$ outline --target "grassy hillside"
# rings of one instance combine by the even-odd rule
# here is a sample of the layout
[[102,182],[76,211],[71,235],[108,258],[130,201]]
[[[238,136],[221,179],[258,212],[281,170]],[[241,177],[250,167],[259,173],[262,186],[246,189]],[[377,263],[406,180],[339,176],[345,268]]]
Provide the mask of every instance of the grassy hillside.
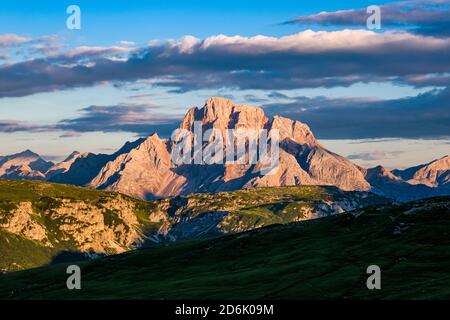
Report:
[[105,192],[72,186],[34,181],[13,181],[0,179],[0,257],[0,270],[14,270],[30,268],[50,263],[55,256],[64,251],[114,253],[132,249],[134,240],[138,241],[142,232],[150,230],[157,230],[159,224],[148,220],[149,212],[153,212],[154,204],[138,200],[115,193]]
[[[273,226],[244,233],[208,240],[187,241],[153,247],[82,263],[82,291],[70,291],[65,288],[65,264],[7,274],[0,276],[0,299],[25,299],[108,299],[113,298],[190,299],[334,299],[338,298],[379,299],[450,299],[450,197],[407,204],[378,206],[356,211],[351,215],[340,215],[304,222]],[[380,265],[382,272],[382,291],[369,291],[366,287],[366,267],[373,264]]]
[[0,240],[0,271],[10,271],[40,266],[50,263],[55,256],[64,251],[110,254],[119,253],[133,249],[145,243],[172,241],[178,239],[195,239],[245,231],[274,224],[282,224],[337,213],[347,209],[385,203],[386,199],[368,193],[344,192],[336,188],[311,186],[264,188],[244,190],[214,194],[197,194],[149,202],[134,199],[120,194],[60,184],[56,184],[34,181],[12,181],[0,179],[0,232],[5,235]]
[[[283,224],[295,221],[308,220],[314,218],[340,213],[351,209],[382,204],[391,202],[385,198],[366,192],[345,192],[335,187],[305,186],[292,186],[288,187],[265,187],[217,193],[195,194],[188,196],[183,196],[157,201],[157,209],[167,214],[172,228],[166,235],[178,239],[197,238],[203,235],[209,236],[246,231],[274,224]],[[208,229],[207,233],[197,232],[189,229],[192,223],[202,226],[201,231]]]
[[0,229],[0,270],[13,270],[26,269],[44,265],[50,262],[53,256],[54,256],[58,253],[57,249],[45,247],[37,242],[29,240],[19,235],[12,234]]

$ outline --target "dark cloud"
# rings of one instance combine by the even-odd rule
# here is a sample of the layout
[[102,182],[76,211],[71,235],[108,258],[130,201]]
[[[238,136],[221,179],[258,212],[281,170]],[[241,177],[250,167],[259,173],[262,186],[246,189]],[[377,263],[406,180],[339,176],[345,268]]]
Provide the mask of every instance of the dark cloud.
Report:
[[23,132],[27,131],[28,132],[39,132],[52,130],[52,126],[44,125],[31,124],[26,122],[18,121],[0,120],[0,132],[6,133]]
[[77,132],[65,132],[58,137],[63,138],[76,138],[81,136],[81,133]]
[[282,93],[275,91],[274,91],[272,92],[267,95],[269,98],[276,99],[287,99],[290,97]]
[[382,160],[388,158],[397,157],[403,153],[405,152],[403,151],[397,151],[387,152],[379,150],[376,150],[371,152],[355,153],[347,156],[347,159],[352,160],[374,161]]
[[117,132],[121,131],[134,133],[144,136],[148,135],[155,131],[162,136],[168,136],[178,125],[181,117],[151,112],[147,106],[135,106],[119,105],[117,106],[90,106],[82,110],[82,114],[79,118],[66,119],[59,122],[55,127],[60,130],[68,131],[69,133],[92,132]]
[[17,97],[31,94],[93,85],[110,81],[117,84],[145,80],[154,85],[166,87],[175,93],[203,89],[252,89],[275,90],[324,87],[347,86],[360,82],[366,83],[388,81],[411,84],[418,87],[436,84],[445,85],[449,82],[450,62],[447,55],[450,50],[450,39],[425,38],[406,33],[387,33],[379,34],[362,30],[345,30],[333,32],[318,32],[308,31],[279,38],[258,36],[253,38],[217,36],[203,40],[187,37],[175,42],[165,42],[131,52],[127,58],[113,59],[110,54],[124,55],[124,51],[112,48],[82,48],[55,58],[49,57],[0,66],[0,97]]
[[246,103],[258,103],[267,102],[267,99],[262,97],[257,96],[252,94],[247,94],[246,96],[245,94],[243,98],[245,99]]
[[[402,27],[410,31],[420,34],[444,37],[450,36],[450,1],[444,0],[413,0],[385,4],[380,6],[381,10],[381,24],[383,29],[394,27]],[[323,26],[331,26],[352,27],[365,28],[367,19],[372,14],[367,12],[367,8],[359,8],[361,9],[343,10],[332,12],[323,12],[316,14],[297,17],[284,23],[285,24],[298,24],[306,27]]]
[[82,133],[89,132],[130,132],[142,136],[146,136],[154,132],[158,132],[163,137],[169,136],[172,132],[179,124],[181,120],[181,116],[177,115],[171,115],[152,112],[153,106],[123,104],[125,105],[107,106],[90,106],[82,109],[79,117],[63,120],[51,125],[42,125],[26,122],[0,120],[0,132],[6,133],[23,132],[42,132],[63,131],[59,138],[68,138],[79,137]]
[[450,136],[450,88],[435,90],[413,97],[391,100],[340,99],[330,99],[323,97],[314,98],[296,97],[290,102],[284,103],[276,103],[263,106],[268,114],[278,114],[304,122],[310,125],[318,138],[327,139],[362,139],[385,138],[422,138],[426,139],[448,137]]
[[61,158],[61,156],[55,155],[47,155],[43,154],[45,155],[40,155],[41,157],[42,158],[47,161],[53,161],[51,162],[63,160]]
[[381,160],[385,158],[386,156],[386,152],[382,151],[372,151],[374,152],[358,153],[352,154],[346,157],[350,160],[362,160],[366,161]]
[[395,141],[399,141],[402,139],[396,138],[391,138],[375,139],[371,138],[373,139],[364,139],[356,140],[348,143],[351,144],[361,144],[376,143],[391,142]]

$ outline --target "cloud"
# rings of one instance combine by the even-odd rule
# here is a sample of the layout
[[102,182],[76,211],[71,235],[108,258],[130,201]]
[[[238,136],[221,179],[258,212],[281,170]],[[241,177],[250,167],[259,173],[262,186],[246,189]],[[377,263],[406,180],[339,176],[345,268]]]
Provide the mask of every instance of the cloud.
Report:
[[77,117],[62,120],[56,123],[40,125],[35,123],[18,121],[0,120],[0,132],[6,133],[23,132],[62,132],[59,137],[62,138],[72,138],[81,136],[82,133],[91,132],[128,132],[143,136],[146,136],[156,131],[162,136],[169,136],[175,128],[177,128],[183,116],[153,112],[154,109],[159,109],[159,107],[151,103],[124,103],[124,104],[109,106],[91,106],[81,109],[81,114]]
[[276,99],[289,99],[290,97],[282,93],[275,91],[272,92],[267,95],[269,98]]
[[377,143],[392,142],[396,141],[400,141],[402,139],[396,138],[389,138],[377,139],[371,138],[373,139],[361,139],[350,142],[348,143],[351,144],[360,144]]
[[254,103],[258,103],[267,102],[267,99],[262,97],[257,96],[252,94],[247,94],[242,98],[244,98],[246,102]]
[[51,155],[41,154],[40,157],[47,161],[53,161],[51,162],[63,160],[61,158],[61,156],[55,155]]
[[374,150],[376,151],[369,152],[355,153],[347,156],[347,159],[352,160],[374,161],[377,161],[382,160],[388,158],[397,157],[405,152],[403,151],[397,151],[387,152],[379,150]]
[[115,106],[90,106],[83,109],[80,117],[60,121],[55,127],[61,130],[67,131],[71,133],[96,132],[120,132],[118,131],[130,132],[145,136],[155,131],[164,136],[169,134],[178,126],[181,117],[177,115],[158,114],[150,111],[151,107],[144,105],[119,105]]
[[412,97],[390,100],[384,100],[345,98],[330,99],[323,97],[310,98],[302,97],[292,97],[290,102],[268,104],[263,107],[268,114],[279,114],[308,123],[319,139],[363,139],[386,138],[422,138],[426,139],[448,137],[450,136],[450,88],[439,90],[434,90]]
[[[439,36],[450,36],[450,1],[444,0],[433,1],[431,0],[413,0],[381,5],[381,20],[382,28],[401,27],[413,32],[420,34]],[[322,12],[310,15],[300,16],[283,23],[286,24],[296,24],[308,27],[316,25],[323,26],[329,26],[352,27],[365,28],[367,18],[372,14],[367,12],[367,8],[361,8],[359,9],[343,10],[332,12]]]
[[385,158],[386,156],[386,152],[382,151],[374,151],[372,152],[360,153],[352,154],[348,156],[347,155],[347,159],[352,160],[363,160],[368,161],[377,160],[381,160]]
[[44,125],[31,124],[26,122],[19,121],[1,120],[0,121],[0,132],[7,133],[11,133],[24,131],[33,132],[39,132],[52,130],[52,126]]
[[60,61],[78,61],[81,59],[92,59],[98,57],[102,57],[115,56],[125,54],[132,52],[137,49],[132,47],[112,46],[108,47],[94,46],[80,46],[65,52],[59,55],[50,56],[53,60]]
[[65,132],[58,137],[62,138],[76,138],[81,136],[82,134],[78,132],[68,131],[70,132]]
[[19,45],[25,43],[30,42],[33,40],[30,38],[24,37],[14,34],[0,34],[0,47],[6,47]]
[[405,32],[393,32],[377,33],[365,30],[318,31],[307,30],[299,33],[278,38],[262,36],[248,37],[218,35],[201,40],[191,37],[185,37],[179,40],[152,42],[146,48],[112,47],[82,47],[54,56],[33,59],[12,64],[0,64],[0,97],[18,97],[40,92],[46,92],[93,85],[110,81],[116,84],[143,81],[154,86],[168,87],[172,92],[222,88],[278,90],[304,88],[347,86],[361,82],[382,82],[387,81],[418,86],[428,86],[432,83],[449,84],[450,62],[447,55],[450,50],[450,38],[439,38],[416,35]]

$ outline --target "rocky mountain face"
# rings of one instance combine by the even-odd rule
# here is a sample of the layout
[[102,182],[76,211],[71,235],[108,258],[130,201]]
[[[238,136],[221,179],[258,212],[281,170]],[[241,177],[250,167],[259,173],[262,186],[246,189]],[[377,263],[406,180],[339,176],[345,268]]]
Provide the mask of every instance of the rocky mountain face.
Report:
[[0,270],[14,270],[34,267],[56,261],[70,252],[86,255],[121,253],[144,245],[186,239],[202,238],[246,231],[274,224],[281,224],[332,215],[363,207],[389,203],[387,199],[365,192],[345,192],[335,187],[317,187],[313,186],[256,188],[225,193],[207,194],[197,194],[147,202],[120,194],[67,185],[35,181],[22,181],[0,180],[0,263]]
[[68,158],[54,168],[50,168],[47,181],[53,182],[71,184],[81,186],[88,185],[90,182],[108,162],[116,158],[122,154],[128,152],[140,144],[144,139],[139,139],[133,142],[128,142],[118,151],[111,155],[87,153],[80,154],[76,152],[72,153]]
[[433,187],[444,188],[448,189],[450,186],[450,170],[449,172],[450,164],[450,156],[447,156],[432,162],[416,171],[412,177],[408,182],[415,185],[423,184],[429,187]]
[[450,157],[447,156],[426,164],[403,170],[395,170],[391,171],[381,166],[365,170],[365,177],[372,187],[372,191],[380,195],[401,201],[409,201],[438,196],[450,195]]
[[75,151],[71,154],[64,160],[59,163],[52,166],[48,169],[45,175],[46,175],[47,179],[50,179],[55,176],[61,174],[63,174],[70,170],[70,169],[75,161],[79,158],[86,158],[88,154],[82,154],[77,151]]
[[[402,201],[406,201],[444,194],[449,194],[450,165],[448,156],[428,164],[404,170],[390,171],[381,167],[366,169],[361,168],[347,159],[328,150],[317,141],[309,127],[303,123],[278,116],[271,118],[266,117],[262,109],[244,105],[237,105],[229,100],[221,98],[210,98],[201,109],[196,107],[189,110],[180,125],[178,132],[170,139],[164,140],[156,134],[126,144],[118,151],[111,155],[86,153],[82,154],[75,152],[62,162],[52,166],[44,166],[38,171],[35,165],[26,167],[27,163],[22,164],[18,167],[12,162],[6,162],[0,168],[0,177],[16,179],[37,179],[70,184],[120,192],[140,199],[155,199],[201,192],[216,192],[229,191],[254,187],[275,186],[314,185],[336,186],[347,191],[370,191]],[[229,130],[252,130],[258,139],[263,133],[267,134],[267,142],[279,140],[278,165],[270,174],[266,174],[267,163],[260,159],[239,163],[233,158],[234,162],[227,161],[225,153],[232,148],[228,143],[234,142],[237,137],[229,137]],[[214,137],[219,134],[222,138],[224,154],[220,155],[222,163],[206,164],[204,160],[196,161],[198,154],[204,154],[210,151],[209,141],[197,140],[199,130],[203,133],[210,129],[214,130]],[[174,161],[174,155],[178,150],[178,142],[187,136],[194,147],[191,163]],[[249,149],[252,141],[247,140],[244,147]],[[256,149],[263,145],[256,139]],[[6,157],[0,160],[0,164],[4,163]]]
[[16,179],[21,180],[25,179],[40,180],[46,180],[46,171],[55,164],[44,160],[38,155],[27,149],[26,151],[8,156],[0,157],[0,178],[11,179]]
[[[121,192],[136,197],[148,199],[187,194],[195,192],[213,192],[228,191],[251,187],[303,185],[333,185],[345,190],[369,190],[370,186],[357,166],[346,159],[329,151],[319,144],[308,126],[300,122],[277,116],[270,119],[265,116],[262,109],[243,105],[236,105],[230,100],[219,98],[213,98],[206,101],[205,105],[202,109],[194,108],[190,109],[179,127],[193,137],[195,133],[195,122],[200,123],[202,132],[211,129],[219,131],[223,137],[227,137],[227,129],[247,129],[254,130],[258,136],[265,128],[269,140],[276,131],[279,136],[280,145],[278,170],[270,175],[260,174],[264,164],[259,160],[255,163],[228,163],[211,165],[191,163],[175,164],[171,161],[176,141],[160,139],[156,134],[138,143],[130,150],[114,156],[101,166],[96,175],[86,184],[91,187]],[[205,141],[201,147],[203,153],[208,146]],[[50,181],[63,182],[57,176]]]

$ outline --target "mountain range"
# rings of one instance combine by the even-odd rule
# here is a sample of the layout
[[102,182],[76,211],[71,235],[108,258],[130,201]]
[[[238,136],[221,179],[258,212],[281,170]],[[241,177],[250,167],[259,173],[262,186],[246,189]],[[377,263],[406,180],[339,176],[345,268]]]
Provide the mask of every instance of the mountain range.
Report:
[[[446,156],[426,164],[403,170],[389,170],[381,166],[367,169],[359,166],[347,159],[326,149],[314,136],[310,128],[304,123],[279,116],[267,117],[262,109],[245,105],[237,105],[228,99],[220,98],[209,98],[201,109],[194,107],[188,111],[181,123],[180,128],[194,135],[194,122],[199,121],[204,130],[212,128],[221,132],[225,136],[227,129],[250,129],[259,131],[266,130],[270,138],[276,130],[279,136],[279,166],[275,172],[267,175],[261,174],[262,164],[259,160],[255,163],[243,164],[232,163],[216,164],[174,164],[172,159],[175,143],[173,139],[162,139],[155,133],[146,138],[141,138],[133,142],[128,142],[119,150],[112,155],[74,152],[63,161],[57,164],[45,161],[38,155],[28,150],[18,154],[0,157],[0,178],[40,180],[89,187],[104,190],[116,191],[139,199],[154,199],[194,193],[230,191],[254,187],[308,185],[335,186],[345,191],[368,191],[400,201],[407,201],[436,196],[450,194],[450,156]],[[204,151],[207,146],[205,142],[201,147]]]

